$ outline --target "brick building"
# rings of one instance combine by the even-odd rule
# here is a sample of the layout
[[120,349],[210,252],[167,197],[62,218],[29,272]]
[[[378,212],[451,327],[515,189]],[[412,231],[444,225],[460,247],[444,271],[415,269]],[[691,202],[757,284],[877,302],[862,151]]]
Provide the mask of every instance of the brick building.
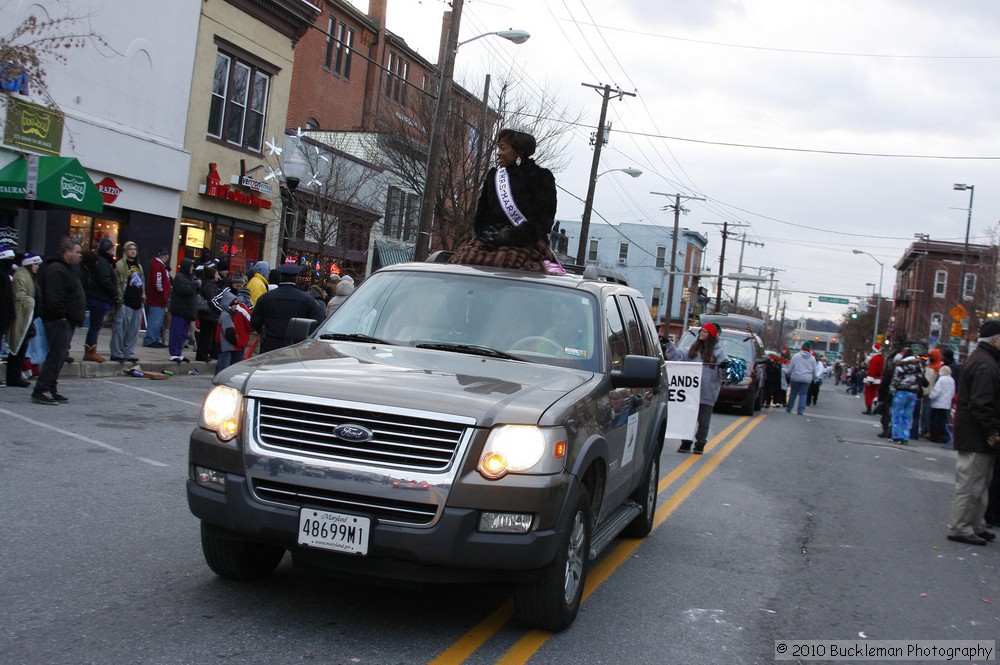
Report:
[[910,245],[895,265],[896,273],[893,313],[888,333],[892,340],[912,343],[920,352],[938,345],[964,349],[969,341],[974,341],[980,323],[998,308],[997,274],[996,267],[997,255],[995,246],[971,244],[966,248],[964,243],[928,240],[918,240]]

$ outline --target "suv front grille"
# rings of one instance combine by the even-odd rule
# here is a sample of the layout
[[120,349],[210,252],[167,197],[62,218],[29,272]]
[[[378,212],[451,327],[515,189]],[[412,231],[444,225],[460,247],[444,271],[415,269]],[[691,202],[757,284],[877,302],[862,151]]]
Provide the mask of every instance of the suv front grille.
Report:
[[[437,471],[447,469],[453,460],[466,430],[462,424],[425,418],[330,405],[262,397],[257,399],[256,426],[257,439],[262,446],[273,449],[303,453],[324,459],[416,470]],[[373,438],[365,442],[346,441],[334,435],[334,429],[341,425],[359,425],[373,431]]]
[[252,483],[254,494],[260,499],[282,504],[303,507],[321,508],[339,512],[343,511],[367,514],[381,521],[417,525],[429,525],[436,515],[436,507],[425,503],[418,503],[345,493],[275,482],[270,480],[254,479]]

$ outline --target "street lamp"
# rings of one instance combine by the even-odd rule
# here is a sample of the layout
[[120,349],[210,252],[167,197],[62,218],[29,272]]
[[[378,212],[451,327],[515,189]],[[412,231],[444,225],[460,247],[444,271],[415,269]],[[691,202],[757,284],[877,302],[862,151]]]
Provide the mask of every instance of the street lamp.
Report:
[[597,174],[597,162],[599,158],[599,150],[595,158],[595,162],[592,167],[592,177],[588,184],[588,190],[586,199],[584,201],[584,209],[581,220],[581,225],[580,236],[576,261],[580,265],[585,265],[586,255],[586,245],[589,234],[590,219],[592,215],[594,194],[598,178],[607,173],[615,171],[620,171],[626,173],[635,179],[644,173],[637,168],[610,169]]
[[878,296],[876,302],[876,310],[875,321],[873,330],[872,345],[873,349],[877,343],[877,333],[879,325],[880,311],[880,307],[882,295],[884,264],[873,255],[868,252],[861,250],[856,249],[852,250],[854,254],[863,254],[867,255],[880,265],[880,279],[878,289]]
[[964,299],[965,291],[966,273],[967,267],[966,267],[971,219],[973,205],[974,185],[969,185],[958,183],[953,185],[954,190],[962,191],[967,190],[970,192],[969,205],[967,212],[967,222],[963,247],[962,266],[962,275],[959,287],[959,303]]
[[452,0],[452,22],[447,36],[439,91],[435,105],[431,133],[424,188],[421,199],[414,252],[414,261],[424,261],[428,257],[436,194],[438,189],[443,138],[451,93],[455,56],[459,46],[485,36],[496,35],[517,44],[522,44],[531,36],[523,30],[509,30],[485,33],[459,43],[457,38],[460,25],[462,9],[464,0]]
[[289,230],[288,216],[290,212],[295,215],[294,193],[303,177],[309,169],[309,165],[300,153],[297,145],[295,149],[286,154],[282,161],[282,166],[281,170],[285,186],[281,188],[282,200],[282,264],[286,261],[288,253]]

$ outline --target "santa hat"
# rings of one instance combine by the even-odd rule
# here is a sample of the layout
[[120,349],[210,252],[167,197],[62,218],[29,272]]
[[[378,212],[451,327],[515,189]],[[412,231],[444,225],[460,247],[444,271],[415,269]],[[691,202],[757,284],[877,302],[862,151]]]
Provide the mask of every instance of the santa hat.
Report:
[[15,256],[14,250],[9,247],[0,245],[0,260],[11,259]]
[[713,323],[705,323],[702,327],[710,336],[714,338],[718,338],[720,334],[721,330],[717,324]]
[[27,266],[34,265],[42,263],[42,258],[36,254],[30,253],[26,253],[21,261],[20,266]]

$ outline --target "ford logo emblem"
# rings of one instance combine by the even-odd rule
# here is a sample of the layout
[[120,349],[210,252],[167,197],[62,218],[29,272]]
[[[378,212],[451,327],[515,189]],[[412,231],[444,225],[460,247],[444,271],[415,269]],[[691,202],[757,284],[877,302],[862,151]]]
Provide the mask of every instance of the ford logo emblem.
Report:
[[370,429],[359,425],[349,424],[344,424],[336,427],[333,431],[334,436],[343,440],[351,442],[360,443],[366,442],[372,439],[374,435]]

